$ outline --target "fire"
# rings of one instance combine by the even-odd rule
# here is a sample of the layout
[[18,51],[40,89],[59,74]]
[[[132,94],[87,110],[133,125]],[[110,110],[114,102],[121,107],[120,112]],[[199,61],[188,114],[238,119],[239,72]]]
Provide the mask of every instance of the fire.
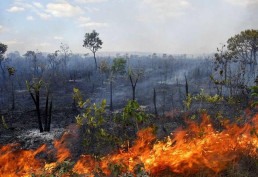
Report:
[[[97,160],[93,157],[89,155],[82,155],[74,165],[72,171],[79,174],[93,177],[95,171],[101,171],[106,175],[111,175],[110,164],[118,164],[123,172],[133,172],[137,165],[142,164],[145,170],[153,176],[157,176],[165,170],[168,170],[174,173],[189,174],[194,174],[201,170],[208,170],[217,173],[225,169],[231,163],[237,160],[243,154],[257,158],[258,138],[257,139],[258,121],[258,114],[249,122],[242,126],[225,122],[224,124],[225,128],[221,131],[215,130],[209,120],[209,116],[204,116],[203,123],[199,124],[192,122],[188,122],[188,128],[177,130],[163,141],[158,141],[153,133],[153,129],[149,128],[139,131],[133,146],[125,150],[105,156]],[[66,146],[66,140],[72,135],[66,132],[60,140],[54,142],[56,158],[56,162],[48,163],[44,160],[39,158],[39,154],[47,151],[46,144],[35,150],[20,150],[18,145],[8,145],[0,147],[0,176],[8,176],[12,177],[19,176],[29,176],[34,173],[35,174],[45,173],[50,174],[57,164],[69,158],[72,155]]]
[[[199,125],[193,122],[189,122],[189,128],[185,130],[177,130],[176,133],[169,137],[164,141],[160,141],[154,142],[156,138],[153,133],[153,130],[149,128],[139,132],[138,134],[138,138],[133,146],[128,151],[103,157],[98,164],[105,174],[110,175],[110,171],[107,166],[110,164],[119,164],[123,167],[125,167],[124,171],[128,171],[133,172],[134,168],[137,164],[143,164],[146,170],[151,174],[155,176],[163,171],[168,169],[172,172],[177,173],[192,174],[202,170],[208,169],[215,172],[219,172],[227,167],[227,165],[235,160],[244,154],[248,154],[254,157],[257,157],[258,140],[254,132],[256,132],[258,127],[257,123],[258,121],[258,116],[255,116],[250,124],[246,124],[242,127],[232,124],[226,123],[224,130],[220,132],[216,131],[212,126],[207,116],[205,116],[202,123]],[[82,156],[74,167],[74,171],[80,174],[85,174],[93,170],[92,166],[93,162],[86,156]],[[82,169],[89,169],[85,171]]]
[[62,136],[60,140],[55,140],[54,142],[54,146],[57,151],[56,155],[57,157],[58,162],[61,162],[65,160],[69,157],[71,156],[69,149],[66,148],[65,140],[70,136],[70,134],[65,132],[63,136]]
[[11,145],[7,145],[0,148],[0,176],[12,177],[27,176],[34,173],[38,173],[39,172],[41,167],[42,167],[42,161],[36,158],[36,155],[46,150],[46,146],[44,145],[40,147],[36,150],[25,150],[17,149],[20,147],[16,144],[9,144]]

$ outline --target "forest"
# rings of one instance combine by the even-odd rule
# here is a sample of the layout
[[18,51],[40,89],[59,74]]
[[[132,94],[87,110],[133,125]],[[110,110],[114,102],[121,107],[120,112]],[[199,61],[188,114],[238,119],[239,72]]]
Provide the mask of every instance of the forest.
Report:
[[86,49],[84,54],[73,53],[68,44],[63,43],[51,53],[34,50],[22,54],[17,51],[13,52],[8,52],[8,45],[0,42],[0,176],[31,176],[50,177],[54,176],[129,177],[169,177],[177,176],[254,177],[258,176],[258,107],[258,69],[257,65],[258,43],[258,30],[252,29],[247,29],[232,36],[210,54],[197,55],[154,53],[121,53],[101,55],[103,41],[97,31],[86,32],[81,45]]

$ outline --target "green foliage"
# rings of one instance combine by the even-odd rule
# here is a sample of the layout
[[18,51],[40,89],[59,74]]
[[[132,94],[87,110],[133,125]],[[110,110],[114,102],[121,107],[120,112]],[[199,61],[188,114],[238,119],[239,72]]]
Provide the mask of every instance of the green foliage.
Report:
[[[54,175],[55,176],[60,176],[60,177],[64,175],[68,175],[68,174],[72,175],[72,172],[73,167],[75,163],[70,161],[61,161],[63,162],[59,162],[52,172]],[[74,177],[76,175],[74,174],[73,174]]]
[[[43,80],[38,78],[34,78],[31,82],[26,81],[26,86],[28,91],[36,107],[37,114],[38,118],[38,121],[40,132],[46,131],[50,131],[50,127],[52,114],[52,100],[51,100],[49,109],[48,110],[49,103],[48,101],[49,97],[49,93],[48,86]],[[40,107],[40,91],[43,86],[44,86],[47,92],[46,100],[45,115],[45,126],[44,130],[43,130],[41,118]]]
[[56,167],[52,170],[51,169],[51,174],[48,173],[50,172],[44,172],[40,174],[33,174],[30,176],[35,177],[61,177],[66,176],[77,177],[82,176],[78,174],[73,172],[72,170],[74,166],[75,163],[70,161],[63,161],[61,162],[57,162],[57,163]]
[[126,60],[123,58],[115,58],[113,61],[112,67],[112,71],[114,74],[118,74],[122,75],[126,73]]
[[137,102],[133,100],[129,100],[127,104],[124,108],[122,114],[122,122],[125,124],[131,123],[129,122],[134,119],[137,130],[138,132],[139,128],[138,124],[143,122],[147,120],[149,116],[142,110],[140,106]]
[[242,101],[239,100],[242,98],[231,96],[228,97],[224,99],[228,102],[226,103],[228,103],[232,105],[236,104]]
[[252,86],[251,89],[251,96],[256,97],[258,96],[258,86]]
[[105,74],[109,74],[110,70],[110,67],[106,60],[102,60],[99,65],[99,68],[101,72]]
[[80,92],[79,89],[74,88],[74,97],[77,101],[78,107],[82,109],[82,113],[76,116],[76,120],[77,124],[84,127],[84,144],[87,148],[88,147],[93,144],[97,147],[102,143],[104,143],[109,142],[113,140],[113,136],[108,133],[104,128],[105,118],[104,118],[106,114],[106,102],[105,98],[100,104],[96,104],[96,103],[91,104],[90,100],[88,99],[84,102]]
[[223,85],[227,82],[225,80],[221,80],[215,79],[213,75],[211,75],[210,78],[213,82],[215,85]]
[[85,123],[89,126],[93,128],[97,128],[103,124],[104,122],[104,116],[106,112],[105,110],[106,104],[106,100],[102,100],[101,104],[100,105],[94,104],[96,103],[91,104],[89,99],[84,102],[79,102],[78,105],[80,108],[84,108],[82,107],[85,106],[84,112],[76,117],[76,120],[78,125],[82,125]]
[[[251,95],[253,98],[257,98],[258,96],[258,86],[252,86],[251,89]],[[257,106],[258,105],[258,101],[256,100],[255,99],[251,106]]]
[[7,68],[9,75],[9,76],[13,76],[14,75],[16,71],[14,67],[8,67],[8,70]]
[[44,83],[45,82],[41,79],[35,79],[31,82],[28,82],[26,79],[26,85],[27,89],[31,94],[32,91],[39,92]]
[[0,43],[0,63],[4,60],[4,56],[3,56],[7,50],[8,47],[6,47],[8,46],[2,43]]
[[4,128],[8,129],[8,125],[6,123],[4,116],[1,116],[2,123],[4,127]]
[[223,101],[224,99],[223,97],[218,95],[219,94],[216,94],[212,96],[206,93],[205,93],[204,89],[201,89],[200,93],[194,96],[193,96],[190,94],[188,94],[188,95],[184,101],[183,102],[187,110],[189,110],[191,106],[193,101],[198,101],[212,103],[217,103]]
[[219,94],[216,94],[212,96],[204,92],[204,89],[201,89],[201,92],[193,98],[198,101],[203,101],[211,103],[216,103],[222,101],[223,101],[223,97],[218,95]]
[[191,106],[193,100],[193,96],[192,98],[191,94],[188,94],[186,97],[186,98],[183,102],[187,110],[189,110]]
[[94,29],[91,33],[87,33],[85,34],[85,38],[83,42],[83,47],[90,49],[94,54],[97,50],[102,48],[101,45],[103,44],[102,40],[97,36],[99,36],[99,32],[98,34]]
[[84,37],[83,43],[83,47],[87,48],[92,52],[94,56],[96,70],[98,68],[95,54],[96,54],[97,51],[102,48],[103,47],[101,47],[103,43],[101,39],[99,37],[99,33],[98,33],[94,30],[90,33],[86,33]]
[[83,98],[81,93],[79,89],[77,88],[73,88],[73,98],[77,103],[80,108],[83,108],[86,103],[83,101]]
[[241,91],[246,91],[247,85],[253,81],[255,73],[257,69],[257,56],[256,54],[258,50],[258,30],[251,29],[249,30],[242,31],[239,33],[232,37],[227,40],[227,45],[222,45],[221,49],[217,49],[217,52],[214,57],[214,71],[213,75],[211,79],[216,85],[219,92],[222,93],[222,88],[224,87],[230,89],[230,94],[236,91],[232,90]]
[[139,164],[137,164],[134,168],[134,174],[136,174],[136,177],[149,177],[149,175],[146,171],[143,163]]
[[113,177],[117,177],[120,176],[118,175],[122,173],[122,172],[124,168],[125,170],[126,166],[122,164],[116,164],[110,163],[109,165],[108,163],[108,168],[111,172],[111,176]]

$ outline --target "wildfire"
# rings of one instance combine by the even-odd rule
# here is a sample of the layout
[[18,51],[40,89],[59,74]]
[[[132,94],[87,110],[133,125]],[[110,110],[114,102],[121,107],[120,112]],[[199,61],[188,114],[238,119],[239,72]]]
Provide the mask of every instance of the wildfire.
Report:
[[0,148],[0,176],[9,177],[29,176],[30,175],[34,173],[38,173],[41,171],[42,163],[44,161],[36,159],[36,155],[46,150],[46,146],[44,145],[40,147],[36,150],[22,150],[17,148],[19,148],[17,144],[9,144],[11,145],[7,145]]
[[[233,125],[227,124],[225,130],[219,132],[214,129],[206,116],[201,124],[199,125],[193,122],[189,122],[189,128],[185,130],[177,130],[175,134],[171,137],[167,137],[166,141],[160,141],[153,143],[155,137],[150,128],[139,132],[135,145],[126,152],[110,155],[103,158],[99,164],[102,170],[109,175],[108,164],[120,164],[128,170],[132,172],[134,167],[138,164],[142,163],[147,171],[154,175],[158,174],[164,170],[168,169],[173,172],[178,173],[184,173],[191,174],[204,169],[210,169],[216,172],[223,170],[231,162],[237,159],[242,154],[248,154],[255,157],[257,156],[258,141],[256,133],[257,129],[258,116],[254,117],[252,123],[255,125],[245,124],[242,128],[234,124]],[[77,169],[82,169],[83,161],[90,161],[86,158],[82,157],[75,166],[74,170],[82,174],[87,171],[80,171]]]
[[[126,172],[128,171],[133,172],[137,165],[142,164],[145,170],[154,176],[156,176],[166,170],[176,173],[189,174],[193,174],[201,170],[211,170],[217,173],[225,169],[227,165],[237,160],[242,155],[247,154],[253,157],[257,157],[258,140],[257,136],[258,124],[258,114],[249,122],[242,126],[238,126],[234,124],[225,123],[225,129],[221,131],[216,131],[210,122],[208,116],[205,116],[201,124],[189,122],[187,129],[179,129],[173,134],[162,141],[158,141],[153,133],[153,129],[149,128],[138,132],[138,137],[132,147],[125,151],[121,151],[117,153],[110,154],[98,160],[89,155],[82,155],[73,167],[72,171],[81,175],[94,176],[94,171],[100,170],[106,175],[111,175],[110,164],[116,164],[120,166],[122,171]],[[36,156],[46,150],[45,144],[36,150],[19,150],[17,145],[8,145],[0,148],[0,176],[28,176],[33,173],[38,174],[43,171],[47,173],[51,173],[51,171],[58,163],[63,161],[70,157],[70,152],[65,146],[65,140],[68,135],[66,133],[59,141],[55,141],[54,144],[56,149],[57,161],[50,164]]]

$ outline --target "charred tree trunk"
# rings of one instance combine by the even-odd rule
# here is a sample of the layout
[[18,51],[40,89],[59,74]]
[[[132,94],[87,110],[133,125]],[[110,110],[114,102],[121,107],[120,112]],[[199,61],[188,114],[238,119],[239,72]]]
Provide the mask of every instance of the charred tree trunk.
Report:
[[188,81],[186,75],[185,76],[185,85],[186,97],[190,96],[189,95]]
[[52,99],[49,106],[49,91],[47,91],[46,101],[45,110],[45,118],[44,127],[44,131],[48,131],[49,133],[50,129],[52,114]]
[[40,132],[43,132],[43,128],[40,114],[40,102],[39,95],[39,91],[35,91],[35,98],[34,96],[30,91],[30,94],[35,104],[36,108],[37,116],[38,120],[38,124]]
[[52,116],[52,99],[49,107],[49,92],[47,91],[46,101],[45,108],[44,126],[44,128],[43,129],[43,124],[41,119],[40,106],[40,95],[39,90],[36,90],[34,91],[35,95],[30,91],[29,92],[34,103],[36,107],[37,116],[38,120],[38,125],[40,132],[46,131],[50,131],[50,127]]
[[12,110],[16,109],[15,108],[15,93],[14,86],[13,79],[11,80],[12,94]]
[[50,103],[49,113],[47,126],[47,130],[45,130],[49,132],[50,131],[50,127],[52,119],[52,99]]
[[135,101],[135,95],[136,87],[134,86],[132,86],[133,95],[133,99],[132,97],[133,101]]
[[129,75],[130,83],[131,81],[132,93],[132,97],[133,101],[135,101],[135,97],[136,87],[138,79],[138,77],[135,81],[134,83],[131,75]]
[[16,109],[15,108],[15,93],[13,89],[12,94],[12,110]]
[[46,101],[45,110],[45,118],[44,127],[44,131],[47,131],[48,125],[48,108],[49,96],[49,92],[47,91]]

